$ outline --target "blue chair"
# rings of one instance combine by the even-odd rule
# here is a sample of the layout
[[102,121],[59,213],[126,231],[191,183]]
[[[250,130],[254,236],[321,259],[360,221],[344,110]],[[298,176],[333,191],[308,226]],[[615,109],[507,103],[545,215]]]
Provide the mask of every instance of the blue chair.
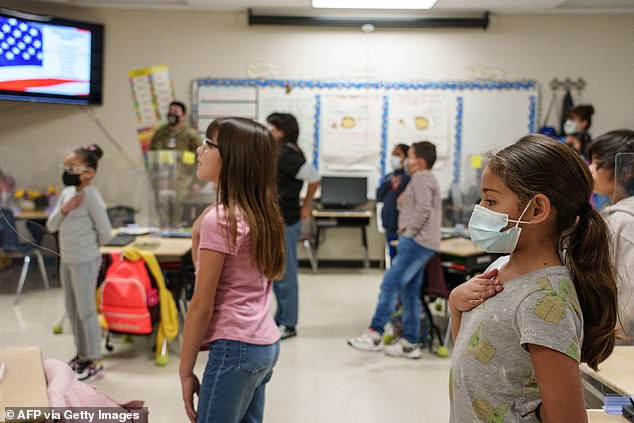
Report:
[[49,283],[43,257],[38,248],[29,243],[20,242],[17,232],[15,217],[13,211],[7,208],[0,208],[0,255],[11,258],[23,258],[23,264],[20,275],[15,300],[15,304],[17,304],[28,274],[32,255],[37,259],[40,271],[45,288],[49,290]]

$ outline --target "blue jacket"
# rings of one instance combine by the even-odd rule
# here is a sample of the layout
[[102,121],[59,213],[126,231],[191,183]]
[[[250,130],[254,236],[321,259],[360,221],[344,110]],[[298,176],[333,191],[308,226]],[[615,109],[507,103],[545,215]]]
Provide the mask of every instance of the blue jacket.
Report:
[[[382,218],[383,226],[388,235],[396,235],[398,230],[398,211],[397,202],[398,198],[410,181],[410,177],[402,171],[398,171],[386,175],[381,181],[376,194],[376,202],[383,202]],[[402,176],[401,182],[396,190],[392,190],[392,185],[391,178],[394,173],[399,174]]]

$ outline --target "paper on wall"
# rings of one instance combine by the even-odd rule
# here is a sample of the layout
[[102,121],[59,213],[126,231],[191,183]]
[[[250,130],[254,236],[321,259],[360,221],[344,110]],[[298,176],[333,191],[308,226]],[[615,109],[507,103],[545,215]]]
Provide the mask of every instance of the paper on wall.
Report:
[[289,113],[295,116],[298,122],[299,130],[298,144],[306,156],[307,160],[311,161],[314,156],[315,132],[314,123],[315,125],[316,92],[308,89],[294,89],[290,91],[283,87],[263,87],[259,89],[258,114],[258,120],[263,123],[270,114],[275,112],[282,113]]
[[133,70],[129,72],[130,83],[134,105],[137,118],[137,135],[143,152],[147,152],[150,146],[151,138],[153,134],[161,125],[166,123],[166,119],[169,103],[174,100],[174,96],[169,67],[164,65]]
[[410,145],[414,142],[423,141],[430,141],[436,145],[438,159],[445,159],[449,157],[451,144],[449,136],[448,101],[445,94],[423,94],[415,93],[391,93],[389,101],[388,148],[388,154],[396,144],[403,143]]
[[377,171],[380,158],[381,144],[382,101],[378,94],[367,93],[349,94],[324,94],[322,102],[321,133],[320,152],[322,162],[325,168],[329,170]]

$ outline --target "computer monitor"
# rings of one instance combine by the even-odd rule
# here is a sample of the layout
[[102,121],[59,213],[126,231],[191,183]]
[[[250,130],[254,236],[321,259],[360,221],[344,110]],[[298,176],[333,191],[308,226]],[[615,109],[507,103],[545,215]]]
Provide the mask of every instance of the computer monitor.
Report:
[[328,208],[345,209],[354,208],[367,203],[367,177],[340,177],[324,176],[321,180],[321,202],[323,207]]

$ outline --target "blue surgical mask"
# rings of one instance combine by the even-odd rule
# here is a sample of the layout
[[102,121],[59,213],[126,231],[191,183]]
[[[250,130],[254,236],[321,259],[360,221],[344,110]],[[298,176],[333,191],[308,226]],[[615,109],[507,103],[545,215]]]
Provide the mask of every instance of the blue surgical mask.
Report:
[[[472,240],[477,246],[490,253],[500,253],[511,254],[515,249],[522,230],[519,226],[520,223],[532,223],[521,220],[530,205],[530,200],[518,220],[510,220],[508,215],[506,214],[493,211],[476,204],[469,222],[469,230]],[[507,223],[516,223],[516,225],[503,232],[500,231],[509,225]]]
[[397,156],[391,156],[391,158],[390,163],[393,170],[402,170],[403,168],[403,166],[401,157]]
[[570,135],[574,134],[578,131],[577,128],[577,124],[572,120],[569,119],[564,122],[563,130],[566,135]]

